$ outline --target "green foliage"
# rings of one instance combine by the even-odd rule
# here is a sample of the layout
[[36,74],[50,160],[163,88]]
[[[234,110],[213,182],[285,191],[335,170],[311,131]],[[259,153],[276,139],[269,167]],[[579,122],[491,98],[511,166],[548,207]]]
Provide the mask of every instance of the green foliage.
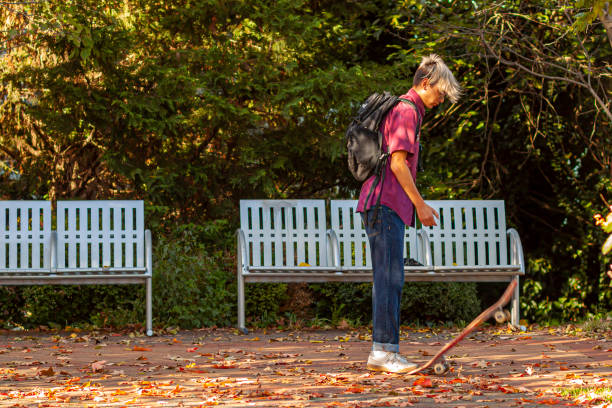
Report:
[[[590,221],[598,202],[612,192],[609,165],[612,154],[609,71],[612,51],[605,32],[596,26],[586,26],[579,32],[571,27],[578,11],[557,2],[543,0],[532,2],[454,1],[451,13],[443,1],[427,3],[400,2],[387,16],[389,23],[399,34],[401,46],[396,47],[392,58],[411,64],[418,55],[436,51],[450,62],[467,93],[458,105],[435,111],[424,127],[425,174],[418,181],[427,198],[496,198],[505,200],[509,225],[519,230],[529,266],[521,293],[526,319],[573,319],[586,312],[611,308],[609,286],[606,281],[601,258],[594,244],[599,238]],[[410,33],[415,37],[402,37],[400,33]]]
[[347,318],[354,321],[359,319],[362,323],[371,321],[372,305],[372,283],[326,283],[324,284],[310,284],[309,289],[313,295],[314,303],[312,306],[312,312],[316,317],[330,319],[331,324],[337,324],[341,318]]
[[137,298],[145,296],[141,286],[137,289],[126,285],[83,285],[71,286],[45,285],[43,286],[28,286],[3,289],[0,298],[0,303],[5,311],[2,320],[5,326],[19,325],[26,327],[35,327],[41,325],[51,327],[64,327],[68,325],[86,325],[94,322],[99,326],[105,326],[134,324],[142,324],[143,313],[138,313],[139,303]]
[[[573,4],[551,1],[453,1],[370,1],[234,1],[86,0],[27,2],[2,9],[3,55],[0,59],[0,195],[2,199],[61,198],[138,198],[147,202],[147,223],[156,237],[155,316],[157,324],[185,325],[230,324],[235,316],[233,238],[232,232],[238,225],[238,201],[243,198],[355,197],[359,187],[345,167],[343,132],[358,103],[374,90],[406,91],[421,57],[433,51],[443,56],[466,90],[463,100],[454,106],[443,105],[428,114],[422,130],[426,171],[419,175],[418,186],[426,199],[504,198],[510,225],[520,232],[529,265],[521,294],[527,319],[574,318],[582,313],[612,308],[612,296],[599,247],[605,238],[590,222],[602,197],[611,196],[610,65],[612,50],[600,23],[604,1],[586,0]],[[141,318],[142,291],[129,291],[124,302],[103,287],[82,292],[107,305],[87,304],[97,322]],[[334,301],[326,289],[316,290],[315,313],[327,316],[358,315],[369,307],[367,289],[349,284]],[[273,293],[247,286],[259,303],[249,303],[248,314],[255,321],[273,321],[283,300],[283,286],[261,285]],[[6,304],[29,305],[45,320],[55,318],[27,288],[2,291]],[[47,289],[52,303],[70,310],[70,301],[81,288]],[[8,308],[10,319],[26,321]],[[89,319],[75,309],[74,320]],[[115,306],[126,312],[113,314]]]
[[5,327],[12,326],[16,324],[20,324],[23,322],[24,314],[24,302],[21,288],[17,287],[0,287],[0,326]]
[[184,328],[191,328],[209,326],[229,326],[235,318],[236,291],[235,278],[229,271],[233,270],[234,259],[223,252],[207,252],[198,236],[199,228],[180,227],[165,237],[160,237],[154,246],[153,306],[154,314],[154,324],[174,326]]
[[[246,319],[248,323],[263,327],[274,324],[281,316],[280,310],[281,306],[288,300],[287,289],[287,284],[281,283],[250,283],[245,285],[245,309]],[[236,311],[235,305],[233,305],[233,311]]]
[[[480,311],[480,304],[475,283],[431,283],[409,282],[404,285],[401,304],[401,311],[402,321],[406,324],[429,321],[434,322],[464,322],[472,320]],[[311,284],[310,287],[316,300],[313,309],[315,316],[329,318],[332,324],[336,324],[342,318],[364,322],[371,322],[372,302],[372,285],[368,283],[327,283],[325,284]]]
[[410,282],[405,285],[402,297],[402,304],[401,308],[404,321],[422,321],[445,322],[452,321],[456,323],[471,321],[482,311],[475,283],[464,283],[448,282],[444,283]]

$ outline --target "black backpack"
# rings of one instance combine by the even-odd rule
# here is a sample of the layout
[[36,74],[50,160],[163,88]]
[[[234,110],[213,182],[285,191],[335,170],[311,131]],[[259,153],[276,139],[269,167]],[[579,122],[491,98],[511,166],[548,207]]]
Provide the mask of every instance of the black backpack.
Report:
[[[382,121],[390,110],[400,101],[408,103],[414,108],[418,116],[417,139],[420,131],[421,119],[420,113],[412,101],[395,96],[385,91],[383,94],[375,93],[369,96],[359,109],[349,126],[346,133],[346,140],[348,155],[348,167],[355,179],[359,181],[364,181],[373,175],[377,176],[371,188],[367,198],[366,205],[368,204],[371,195],[380,180],[384,183],[385,168],[390,152],[384,152],[382,148],[383,136],[380,128]],[[376,205],[380,207],[380,194]]]

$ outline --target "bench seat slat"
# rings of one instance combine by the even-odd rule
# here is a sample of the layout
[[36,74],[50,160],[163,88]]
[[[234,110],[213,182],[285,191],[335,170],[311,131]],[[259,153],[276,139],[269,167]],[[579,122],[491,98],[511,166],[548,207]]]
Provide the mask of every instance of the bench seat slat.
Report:
[[[281,273],[278,272],[272,273],[263,272],[243,275],[245,282],[281,282],[285,283],[298,282],[372,282],[373,276],[372,272],[365,272],[359,271],[350,273],[311,273],[307,274]],[[405,272],[405,282],[438,282],[442,281],[447,282],[508,282],[513,279],[516,274],[512,272],[484,273],[455,273],[433,272]]]
[[110,268],[60,268],[53,270],[55,274],[56,273],[97,273],[101,272],[102,273],[113,272],[118,273],[147,272],[146,268],[130,268],[112,267]]
[[141,284],[150,278],[145,275],[92,275],[88,276],[84,275],[77,275],[73,276],[18,276],[14,277],[6,276],[0,276],[0,284],[9,286],[16,285],[34,285],[47,284],[51,285],[55,284],[68,285],[91,284]]
[[323,271],[331,271],[335,272],[339,269],[336,267],[319,266],[297,267],[274,266],[258,266],[254,267],[248,267],[248,272],[263,271],[269,271],[290,272],[294,271],[296,273],[312,271],[312,272]]
[[495,265],[481,266],[478,265],[474,266],[433,266],[434,271],[439,272],[458,272],[462,273],[467,272],[483,273],[492,272],[512,272],[516,275],[517,273],[524,274],[520,272],[521,269],[519,265]]

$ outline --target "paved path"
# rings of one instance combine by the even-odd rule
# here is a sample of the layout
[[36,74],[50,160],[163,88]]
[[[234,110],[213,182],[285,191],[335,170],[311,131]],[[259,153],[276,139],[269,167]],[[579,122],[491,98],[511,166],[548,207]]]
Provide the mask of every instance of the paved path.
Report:
[[[366,330],[302,331],[257,331],[245,336],[232,329],[208,329],[159,335],[149,338],[131,334],[5,332],[0,335],[0,406],[29,407],[137,406],[166,407],[184,406],[265,407],[370,407],[378,406],[517,407],[577,404],[559,397],[558,390],[566,387],[612,386],[612,341],[609,335],[601,338],[572,337],[550,331],[530,331],[521,333],[489,328],[466,339],[451,352],[452,370],[444,376],[426,375],[411,376],[369,372],[364,368],[371,342]],[[401,352],[409,358],[423,362],[457,332],[449,331],[438,333],[427,330],[407,330],[402,335]]]

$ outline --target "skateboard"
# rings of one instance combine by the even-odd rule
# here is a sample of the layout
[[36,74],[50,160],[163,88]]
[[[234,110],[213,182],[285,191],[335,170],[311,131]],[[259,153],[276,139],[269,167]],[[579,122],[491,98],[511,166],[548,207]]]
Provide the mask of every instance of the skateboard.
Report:
[[428,362],[407,373],[409,375],[415,374],[434,365],[434,372],[438,375],[444,374],[450,368],[444,357],[444,355],[477,327],[488,319],[493,316],[498,323],[502,323],[509,319],[510,315],[508,311],[502,309],[509,301],[517,284],[517,280],[512,280],[499,300],[480,314],[456,337],[439,350]]

